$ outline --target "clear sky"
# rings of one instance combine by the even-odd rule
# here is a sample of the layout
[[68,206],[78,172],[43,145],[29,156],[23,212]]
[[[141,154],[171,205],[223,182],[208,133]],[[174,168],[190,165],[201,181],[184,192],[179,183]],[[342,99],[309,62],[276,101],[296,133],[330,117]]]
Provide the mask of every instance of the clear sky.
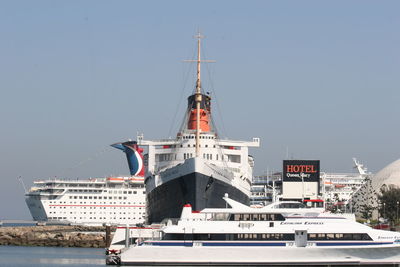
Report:
[[128,168],[123,154],[108,145],[115,142],[135,138],[138,131],[148,139],[174,136],[183,116],[186,99],[194,87],[194,66],[181,61],[193,57],[195,49],[194,35],[199,28],[206,37],[204,44],[204,55],[218,62],[204,66],[204,88],[213,94],[213,110],[220,135],[235,139],[261,138],[262,147],[251,151],[256,161],[255,174],[261,174],[267,170],[279,170],[288,150],[291,158],[320,159],[322,171],[352,172],[351,157],[356,157],[375,172],[400,157],[400,91],[400,1],[107,1],[2,1],[0,6],[0,218],[30,219],[30,215],[24,201],[23,190],[16,178],[20,175],[28,187],[37,179],[54,177],[65,178],[85,178],[128,174]]

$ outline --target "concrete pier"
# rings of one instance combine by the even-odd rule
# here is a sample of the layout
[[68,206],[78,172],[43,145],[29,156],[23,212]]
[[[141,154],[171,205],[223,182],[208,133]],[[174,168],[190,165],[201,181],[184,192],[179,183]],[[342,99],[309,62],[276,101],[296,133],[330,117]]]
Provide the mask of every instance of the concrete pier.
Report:
[[106,227],[84,226],[67,226],[58,225],[54,226],[34,226],[12,227],[0,227],[0,245],[34,246],[48,246],[71,247],[86,247],[101,248],[106,247]]

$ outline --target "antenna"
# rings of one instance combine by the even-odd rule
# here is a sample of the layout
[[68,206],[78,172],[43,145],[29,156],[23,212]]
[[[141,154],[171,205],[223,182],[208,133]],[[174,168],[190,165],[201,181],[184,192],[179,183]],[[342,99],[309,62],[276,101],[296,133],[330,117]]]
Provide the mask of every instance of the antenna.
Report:
[[27,193],[27,190],[21,176],[20,176],[18,177],[17,178],[17,179],[21,184],[24,190],[24,193]]

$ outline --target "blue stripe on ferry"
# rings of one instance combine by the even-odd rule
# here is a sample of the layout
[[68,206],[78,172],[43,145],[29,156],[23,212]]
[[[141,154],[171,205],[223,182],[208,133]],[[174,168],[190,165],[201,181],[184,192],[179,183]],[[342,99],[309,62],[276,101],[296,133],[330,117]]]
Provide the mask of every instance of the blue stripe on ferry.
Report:
[[190,242],[183,243],[185,242],[144,242],[148,244],[149,243],[153,245],[160,246],[191,246],[194,244]]
[[[286,246],[286,242],[272,242],[264,243],[256,242],[252,243],[250,242],[202,242],[202,246]],[[160,246],[191,246],[194,244],[191,242],[146,242],[144,243],[149,243],[153,245]]]
[[203,246],[286,246],[286,243],[282,242],[268,243],[232,243],[216,242],[205,242],[204,241]]
[[391,242],[328,242],[316,242],[316,245],[319,246],[353,246],[370,245],[381,245],[394,244]]

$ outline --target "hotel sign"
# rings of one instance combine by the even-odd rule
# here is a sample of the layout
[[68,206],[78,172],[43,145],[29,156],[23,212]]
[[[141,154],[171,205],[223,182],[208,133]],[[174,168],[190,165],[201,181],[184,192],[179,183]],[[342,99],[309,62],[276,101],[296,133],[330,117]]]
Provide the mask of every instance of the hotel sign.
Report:
[[320,160],[283,160],[283,182],[319,182],[320,178]]

